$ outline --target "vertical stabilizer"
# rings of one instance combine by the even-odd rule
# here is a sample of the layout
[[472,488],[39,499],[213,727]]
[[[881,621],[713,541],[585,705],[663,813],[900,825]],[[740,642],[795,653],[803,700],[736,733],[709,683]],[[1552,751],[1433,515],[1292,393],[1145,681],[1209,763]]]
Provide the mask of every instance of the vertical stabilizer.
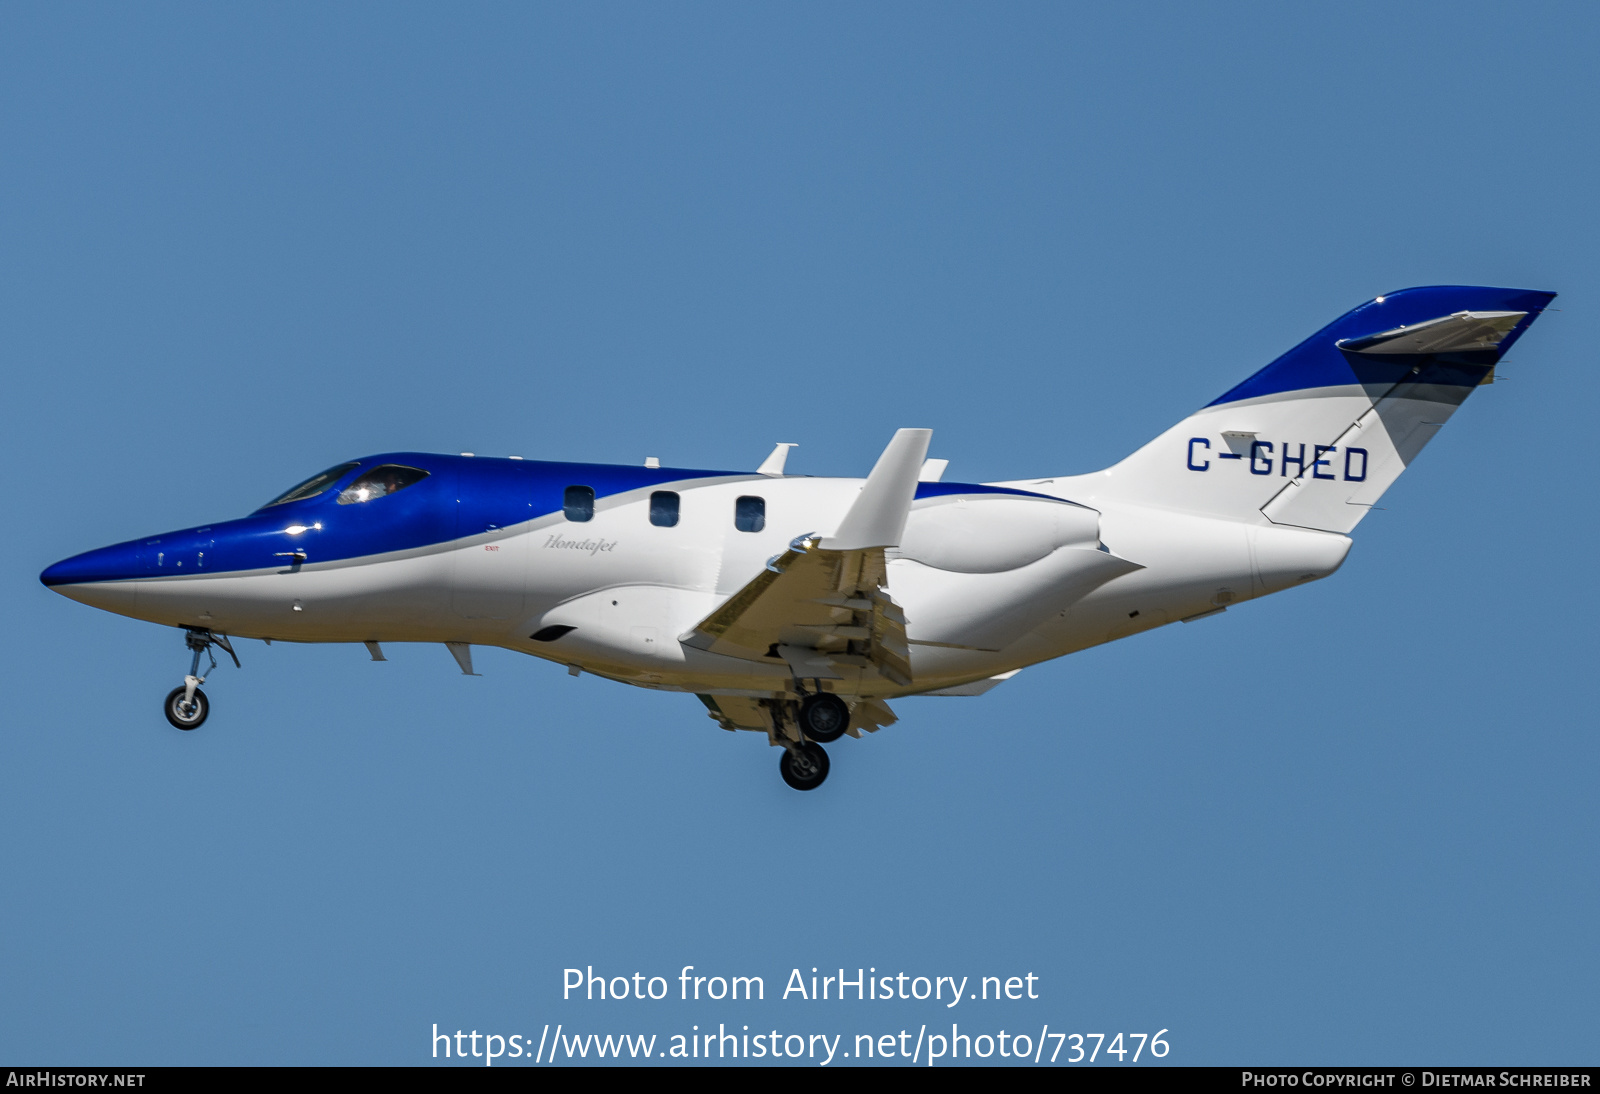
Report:
[[1128,501],[1228,518],[1345,533],[1352,529],[1475,388],[1491,379],[1495,365],[1554,297],[1550,292],[1466,286],[1434,286],[1389,293],[1351,311],[1101,475],[1097,492]]

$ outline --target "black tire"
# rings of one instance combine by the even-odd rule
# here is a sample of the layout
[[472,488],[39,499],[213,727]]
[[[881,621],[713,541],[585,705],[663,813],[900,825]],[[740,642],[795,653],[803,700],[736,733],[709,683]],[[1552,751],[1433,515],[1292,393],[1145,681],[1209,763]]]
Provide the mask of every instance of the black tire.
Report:
[[829,770],[829,760],[826,752],[818,745],[806,742],[792,749],[786,748],[780,759],[780,772],[785,783],[795,790],[805,791],[815,789],[826,780]]
[[186,688],[180,686],[167,695],[164,705],[164,712],[169,723],[177,729],[187,731],[194,730],[204,723],[209,713],[209,702],[203,691],[197,687],[194,692],[192,703],[186,708],[184,700]]
[[832,743],[845,734],[850,722],[850,712],[846,703],[835,694],[819,693],[805,698],[800,705],[798,718],[800,727],[805,737],[819,743]]

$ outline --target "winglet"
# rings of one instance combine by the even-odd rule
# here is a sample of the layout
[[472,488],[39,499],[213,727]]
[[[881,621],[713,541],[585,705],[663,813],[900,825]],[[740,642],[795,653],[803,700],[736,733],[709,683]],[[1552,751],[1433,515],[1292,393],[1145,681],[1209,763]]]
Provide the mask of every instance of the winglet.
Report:
[[902,428],[898,430],[878,460],[856,499],[833,535],[824,540],[821,547],[831,550],[857,550],[898,545],[915,495],[918,479],[931,439],[931,429]]

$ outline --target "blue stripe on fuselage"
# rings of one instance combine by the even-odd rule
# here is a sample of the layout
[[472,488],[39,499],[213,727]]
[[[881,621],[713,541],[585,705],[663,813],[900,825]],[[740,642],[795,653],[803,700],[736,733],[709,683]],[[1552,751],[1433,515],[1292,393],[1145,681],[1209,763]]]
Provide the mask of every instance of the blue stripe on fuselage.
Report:
[[1043,499],[1063,504],[1062,499],[1048,495],[1009,487],[955,482],[925,482],[919,483],[914,496],[915,500],[951,495],[1002,494]]
[[[666,487],[695,480],[745,478],[758,483],[772,480],[744,472],[483,458],[400,452],[369,456],[321,494],[304,500],[261,509],[243,518],[147,537],[94,550],[56,563],[40,575],[46,586],[269,569],[290,566],[295,552],[303,552],[305,565],[342,561],[432,546],[517,525],[562,511],[565,489],[575,485],[592,487],[598,499],[656,486]],[[357,504],[338,505],[338,491],[365,471],[383,464],[400,464],[428,470],[429,477],[392,495]],[[1025,491],[974,484],[921,483],[917,498],[954,494],[1001,493],[1034,496]],[[293,536],[285,530],[296,525],[307,529]]]

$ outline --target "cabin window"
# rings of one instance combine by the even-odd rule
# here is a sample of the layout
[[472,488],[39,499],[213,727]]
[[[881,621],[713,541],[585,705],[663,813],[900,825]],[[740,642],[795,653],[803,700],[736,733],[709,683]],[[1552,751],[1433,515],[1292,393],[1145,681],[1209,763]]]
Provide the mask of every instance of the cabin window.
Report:
[[563,511],[568,521],[581,522],[590,521],[594,515],[595,493],[592,487],[579,485],[568,486],[564,493]]
[[323,493],[347,473],[359,466],[359,462],[349,462],[338,465],[302,482],[267,503],[261,508],[265,508],[310,498]]
[[338,495],[337,503],[342,505],[367,502],[395,493],[428,477],[429,472],[413,467],[389,464],[376,467],[358,477]]
[[735,526],[738,531],[752,533],[761,532],[765,525],[765,499],[757,496],[741,496],[736,499],[735,512]]
[[650,495],[650,522],[654,525],[664,527],[674,527],[679,521],[680,498],[676,492],[666,491],[656,491]]

